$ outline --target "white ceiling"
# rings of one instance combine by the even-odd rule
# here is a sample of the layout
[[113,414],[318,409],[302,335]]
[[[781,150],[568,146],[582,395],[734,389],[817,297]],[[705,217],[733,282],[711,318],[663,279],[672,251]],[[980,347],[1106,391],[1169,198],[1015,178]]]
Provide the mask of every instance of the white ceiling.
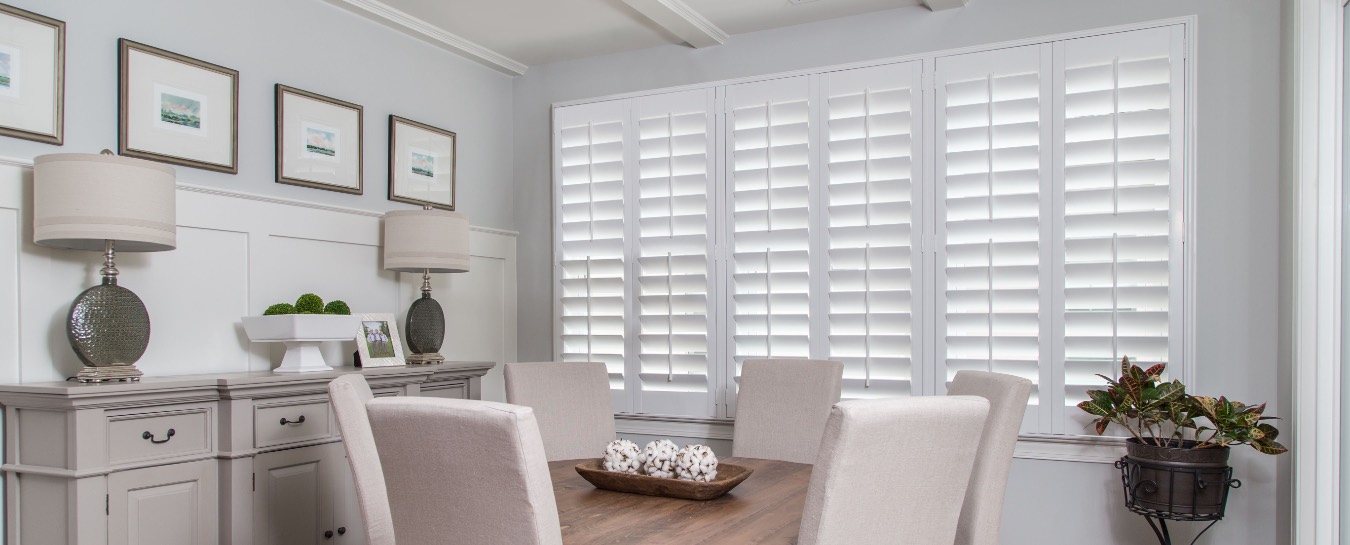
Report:
[[[379,0],[385,5],[470,42],[526,65],[532,65],[684,42],[620,0]],[[814,0],[798,4],[788,0],[684,0],[684,4],[722,30],[732,35],[918,4],[922,0]]]

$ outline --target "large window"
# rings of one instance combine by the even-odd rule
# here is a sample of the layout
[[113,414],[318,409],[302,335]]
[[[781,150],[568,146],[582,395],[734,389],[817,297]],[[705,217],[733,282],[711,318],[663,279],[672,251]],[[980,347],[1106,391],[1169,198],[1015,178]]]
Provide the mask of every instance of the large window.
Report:
[[609,366],[616,411],[704,418],[734,418],[739,365],[747,358],[814,358],[844,361],[844,398],[941,395],[956,372],[969,368],[1023,376],[1036,384],[1023,433],[1082,434],[1088,421],[1072,407],[1125,355],[1151,362],[1181,362],[1184,352],[1184,288],[1185,26],[1177,25],[911,60],[557,107],[554,111],[557,353],[563,361],[603,361]]

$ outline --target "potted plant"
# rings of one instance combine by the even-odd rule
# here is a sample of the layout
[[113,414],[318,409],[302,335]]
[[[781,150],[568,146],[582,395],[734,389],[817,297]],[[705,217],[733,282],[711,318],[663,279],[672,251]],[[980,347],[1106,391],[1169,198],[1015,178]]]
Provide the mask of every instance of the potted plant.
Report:
[[287,349],[281,364],[273,372],[282,373],[295,373],[331,370],[319,349],[320,343],[330,341],[343,341],[355,339],[359,328],[359,319],[352,316],[347,304],[339,300],[332,301],[325,305],[321,297],[311,293],[299,296],[295,304],[281,303],[269,306],[261,316],[247,316],[242,319],[246,332],[252,342],[283,342]]
[[1267,422],[1275,417],[1264,416],[1265,404],[1248,405],[1221,397],[1196,396],[1187,393],[1183,384],[1177,380],[1163,381],[1164,363],[1145,369],[1131,364],[1127,356],[1122,361],[1119,379],[1098,375],[1106,381],[1107,389],[1088,391],[1089,400],[1078,404],[1079,408],[1096,417],[1095,432],[1103,435],[1111,424],[1117,424],[1131,435],[1126,441],[1127,454],[1117,465],[1123,472],[1127,505],[1134,512],[1159,519],[1216,521],[1222,518],[1229,488],[1240,486],[1232,477],[1232,468],[1227,464],[1231,446],[1246,444],[1265,454],[1277,455],[1288,450],[1276,441],[1279,431]]

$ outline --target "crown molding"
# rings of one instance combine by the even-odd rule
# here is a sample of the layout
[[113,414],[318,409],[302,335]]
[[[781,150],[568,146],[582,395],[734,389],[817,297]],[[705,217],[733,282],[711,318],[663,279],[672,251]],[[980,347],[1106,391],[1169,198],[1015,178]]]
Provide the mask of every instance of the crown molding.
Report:
[[968,4],[969,0],[922,0],[922,3],[932,11],[938,11],[964,7]]
[[523,75],[528,66],[395,8],[376,0],[327,0],[328,2],[445,49],[510,75]]
[[628,5],[693,47],[700,48],[720,45],[726,42],[730,36],[681,0],[622,0]]

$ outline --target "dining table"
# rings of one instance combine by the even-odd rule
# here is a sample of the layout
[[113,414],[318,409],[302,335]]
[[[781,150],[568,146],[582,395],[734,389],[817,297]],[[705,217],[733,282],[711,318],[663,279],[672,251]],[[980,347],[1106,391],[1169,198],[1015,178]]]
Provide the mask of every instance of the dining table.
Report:
[[652,545],[673,544],[796,544],[812,465],[773,460],[735,457],[720,461],[753,469],[753,474],[722,497],[701,501],[651,496],[599,489],[582,478],[575,470],[576,465],[590,460],[550,461],[549,465],[564,545],[606,544],[611,545],[636,544]]

